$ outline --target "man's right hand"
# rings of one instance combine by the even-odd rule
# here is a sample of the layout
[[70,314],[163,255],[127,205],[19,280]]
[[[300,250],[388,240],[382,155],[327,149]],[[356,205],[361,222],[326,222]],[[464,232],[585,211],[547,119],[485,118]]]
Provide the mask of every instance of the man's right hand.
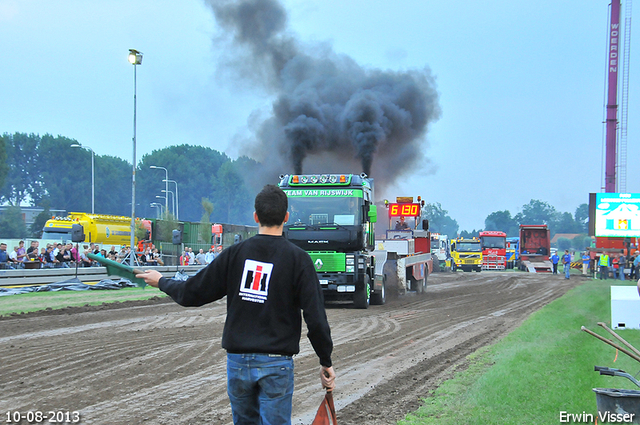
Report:
[[153,287],[158,287],[159,281],[162,276],[162,274],[155,270],[146,270],[145,273],[137,274],[134,277],[144,279],[147,284]]
[[323,388],[328,391],[332,391],[335,387],[335,378],[336,376],[333,367],[329,367],[321,366],[321,381]]

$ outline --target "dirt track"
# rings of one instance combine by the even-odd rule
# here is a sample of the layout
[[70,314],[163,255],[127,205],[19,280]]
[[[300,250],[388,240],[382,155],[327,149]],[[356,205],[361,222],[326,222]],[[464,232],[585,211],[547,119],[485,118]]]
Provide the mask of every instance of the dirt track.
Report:
[[[226,392],[225,353],[219,346],[225,314],[225,301],[220,301],[203,308],[186,309],[169,302],[107,310],[91,310],[62,315],[29,315],[0,321],[0,418],[4,423],[7,411],[80,411],[83,424],[231,424],[230,409]],[[333,359],[338,379],[334,396],[339,424],[392,424],[420,406],[420,398],[450,376],[453,366],[463,364],[467,355],[505,335],[536,310],[583,281],[579,278],[565,279],[558,275],[499,272],[465,273],[437,273],[429,277],[427,293],[420,296],[409,295],[390,300],[385,306],[373,306],[366,310],[357,310],[345,305],[328,305],[327,310],[335,346]],[[294,424],[309,424],[323,396],[318,377],[319,365],[308,341],[303,337],[301,352],[295,359]]]

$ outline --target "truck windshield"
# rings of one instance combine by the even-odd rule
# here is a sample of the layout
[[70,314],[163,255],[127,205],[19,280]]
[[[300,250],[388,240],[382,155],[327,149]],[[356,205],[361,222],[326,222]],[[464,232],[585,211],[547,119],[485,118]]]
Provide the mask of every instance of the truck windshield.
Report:
[[506,245],[506,239],[502,237],[490,236],[483,236],[482,238],[481,236],[481,241],[483,248],[505,249]]
[[481,252],[481,246],[479,242],[458,242],[456,245],[456,251],[459,252]]
[[66,241],[67,240],[71,240],[71,231],[66,232],[56,231],[51,232],[45,231],[44,230],[41,238],[43,239],[62,240]]
[[361,225],[361,214],[362,198],[354,197],[292,197],[288,198],[290,218],[286,225],[313,225],[326,224],[349,225]]

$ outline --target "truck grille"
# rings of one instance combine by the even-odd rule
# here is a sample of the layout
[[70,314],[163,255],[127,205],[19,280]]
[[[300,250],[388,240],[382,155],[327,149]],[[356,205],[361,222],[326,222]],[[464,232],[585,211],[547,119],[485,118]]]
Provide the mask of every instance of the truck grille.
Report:
[[[325,272],[345,272],[345,253],[325,252],[309,252],[312,261],[316,267],[316,271],[320,273]],[[320,263],[321,267],[317,268]]]

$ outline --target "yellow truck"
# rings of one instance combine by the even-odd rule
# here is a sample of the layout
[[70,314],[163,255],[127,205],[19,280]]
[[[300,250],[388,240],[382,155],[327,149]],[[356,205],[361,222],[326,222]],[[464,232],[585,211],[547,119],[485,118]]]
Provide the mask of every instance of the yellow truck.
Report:
[[[75,223],[81,224],[84,228],[85,242],[90,243],[117,245],[130,245],[131,217],[100,214],[92,214],[72,212],[65,217],[53,217],[44,224],[42,239],[47,240],[54,240],[62,242],[69,242],[72,240],[71,233],[72,225]],[[142,220],[145,228],[151,230],[150,223],[146,220]]]
[[475,271],[480,272],[482,269],[482,262],[483,260],[481,243],[479,239],[475,237],[471,239],[458,238],[451,242],[451,270],[455,272],[458,268],[464,271]]

